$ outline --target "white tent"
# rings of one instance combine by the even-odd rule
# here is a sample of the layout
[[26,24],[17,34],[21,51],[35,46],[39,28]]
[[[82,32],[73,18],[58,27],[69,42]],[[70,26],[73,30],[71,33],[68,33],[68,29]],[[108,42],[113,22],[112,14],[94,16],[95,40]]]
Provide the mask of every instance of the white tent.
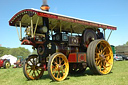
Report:
[[0,58],[2,59],[10,59],[11,66],[12,64],[13,66],[15,62],[16,64],[17,58],[11,55],[5,55]]

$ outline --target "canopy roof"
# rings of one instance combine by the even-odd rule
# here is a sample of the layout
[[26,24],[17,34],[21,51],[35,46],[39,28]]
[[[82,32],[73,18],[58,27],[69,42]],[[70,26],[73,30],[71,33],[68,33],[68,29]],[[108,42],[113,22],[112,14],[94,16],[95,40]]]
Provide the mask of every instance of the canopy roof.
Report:
[[92,28],[96,30],[98,28],[109,29],[114,30],[118,29],[114,26],[113,26],[101,23],[90,21],[76,18],[62,15],[57,14],[45,11],[34,9],[26,9],[22,10],[14,15],[9,22],[9,23],[11,26],[15,26],[15,25],[19,26],[19,22],[21,21],[22,25],[22,27],[26,27],[31,25],[31,18],[32,16],[33,24],[36,24],[37,22],[38,16],[39,18],[38,26],[42,26],[43,25],[42,18],[43,17],[47,17],[49,20],[49,29],[51,29],[55,31],[59,30],[61,25],[62,32],[63,31],[65,32],[67,31],[71,31],[72,29],[72,32],[77,33],[82,33],[84,29],[88,28]]

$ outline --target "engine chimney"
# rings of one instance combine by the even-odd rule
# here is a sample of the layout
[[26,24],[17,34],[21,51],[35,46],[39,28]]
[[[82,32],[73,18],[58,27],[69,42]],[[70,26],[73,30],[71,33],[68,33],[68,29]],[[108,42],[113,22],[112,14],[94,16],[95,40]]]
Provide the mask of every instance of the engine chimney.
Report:
[[39,8],[44,11],[49,11],[50,8],[47,4],[47,0],[43,0],[43,5]]

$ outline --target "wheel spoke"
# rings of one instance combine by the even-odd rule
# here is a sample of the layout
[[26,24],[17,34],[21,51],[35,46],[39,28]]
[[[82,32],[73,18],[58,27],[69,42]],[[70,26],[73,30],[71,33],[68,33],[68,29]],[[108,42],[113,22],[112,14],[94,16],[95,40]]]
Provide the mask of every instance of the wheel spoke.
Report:
[[30,69],[29,74],[31,73],[32,69]]
[[32,63],[30,64],[35,64],[30,60],[32,59],[28,60]]
[[95,58],[96,61],[100,59],[101,58]]
[[65,64],[65,63],[61,66],[63,67]]
[[57,57],[55,59],[56,61],[56,65],[57,63]]
[[54,60],[54,64],[57,65],[57,62],[55,61]]
[[26,68],[26,70],[33,69],[30,67],[28,68]]
[[103,55],[106,57],[110,56],[110,54],[105,54],[107,55]]
[[39,73],[37,69],[36,71],[39,76]]
[[27,68],[29,65],[32,69],[32,65],[27,64]]
[[32,73],[33,78],[34,77],[34,73]]
[[112,65],[112,63],[109,63],[106,59],[105,63]]
[[107,47],[106,46],[103,50],[103,53],[105,51]]
[[36,65],[39,64],[37,57],[36,59]]
[[57,68],[53,74],[55,77],[56,72],[57,74]]
[[100,44],[99,50],[101,51],[102,49],[102,45]]
[[56,71],[55,72],[57,71],[56,67],[55,70],[54,68],[52,72]]
[[102,61],[101,61],[99,65],[102,67],[103,66]]
[[101,69],[102,69],[100,65],[99,64],[99,69],[101,73]]
[[55,67],[52,63],[52,68],[55,68],[56,66]]
[[98,67],[100,65],[101,61],[99,59],[96,64]]
[[100,58],[99,57],[99,53],[95,53],[96,57]]
[[97,46],[96,48],[96,52],[99,52],[99,50]]
[[58,70],[57,79],[59,77],[60,73]]
[[59,63],[61,66],[62,61],[61,63],[61,58],[59,56]]
[[36,78],[36,76],[35,71],[33,71],[33,72]]

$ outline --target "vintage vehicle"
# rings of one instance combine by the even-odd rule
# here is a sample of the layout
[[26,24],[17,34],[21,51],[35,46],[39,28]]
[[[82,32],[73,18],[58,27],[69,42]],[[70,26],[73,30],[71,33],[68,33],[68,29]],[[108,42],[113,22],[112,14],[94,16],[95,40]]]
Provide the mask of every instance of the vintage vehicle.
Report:
[[[76,18],[71,17],[48,12],[49,8],[48,4],[43,4],[41,8],[43,10],[31,9],[26,9],[22,10],[14,15],[10,20],[9,22],[10,26],[15,26],[17,30],[18,35],[22,45],[32,45],[33,49],[37,49],[37,51],[38,55],[29,55],[25,62],[23,66],[23,70],[25,77],[29,80],[35,80],[41,78],[45,70],[48,70],[48,73],[53,81],[61,81],[65,79],[68,75],[68,73],[81,73],[85,71],[87,67],[87,66],[92,70],[94,74],[98,74],[102,75],[110,73],[112,69],[113,65],[113,53],[111,47],[107,41],[102,39],[97,39],[96,32],[97,28],[102,28],[105,36],[105,30],[107,29],[111,30],[110,35],[111,33],[112,31],[117,29],[115,26],[94,22]],[[22,38],[22,31],[25,31],[26,35]],[[20,30],[20,33],[18,32],[18,26]],[[110,36],[107,38],[109,39]]]
[[123,59],[124,60],[128,60],[128,55],[122,55]]
[[6,59],[0,59],[0,69],[2,67],[6,69],[9,68],[10,68],[11,64],[10,65],[10,60]]
[[123,56],[119,54],[114,54],[113,57],[114,55],[114,60],[117,61],[122,61],[123,60]]
[[17,60],[15,64],[14,62],[14,67],[12,68],[21,68],[23,66],[24,60],[22,56],[17,56]]

